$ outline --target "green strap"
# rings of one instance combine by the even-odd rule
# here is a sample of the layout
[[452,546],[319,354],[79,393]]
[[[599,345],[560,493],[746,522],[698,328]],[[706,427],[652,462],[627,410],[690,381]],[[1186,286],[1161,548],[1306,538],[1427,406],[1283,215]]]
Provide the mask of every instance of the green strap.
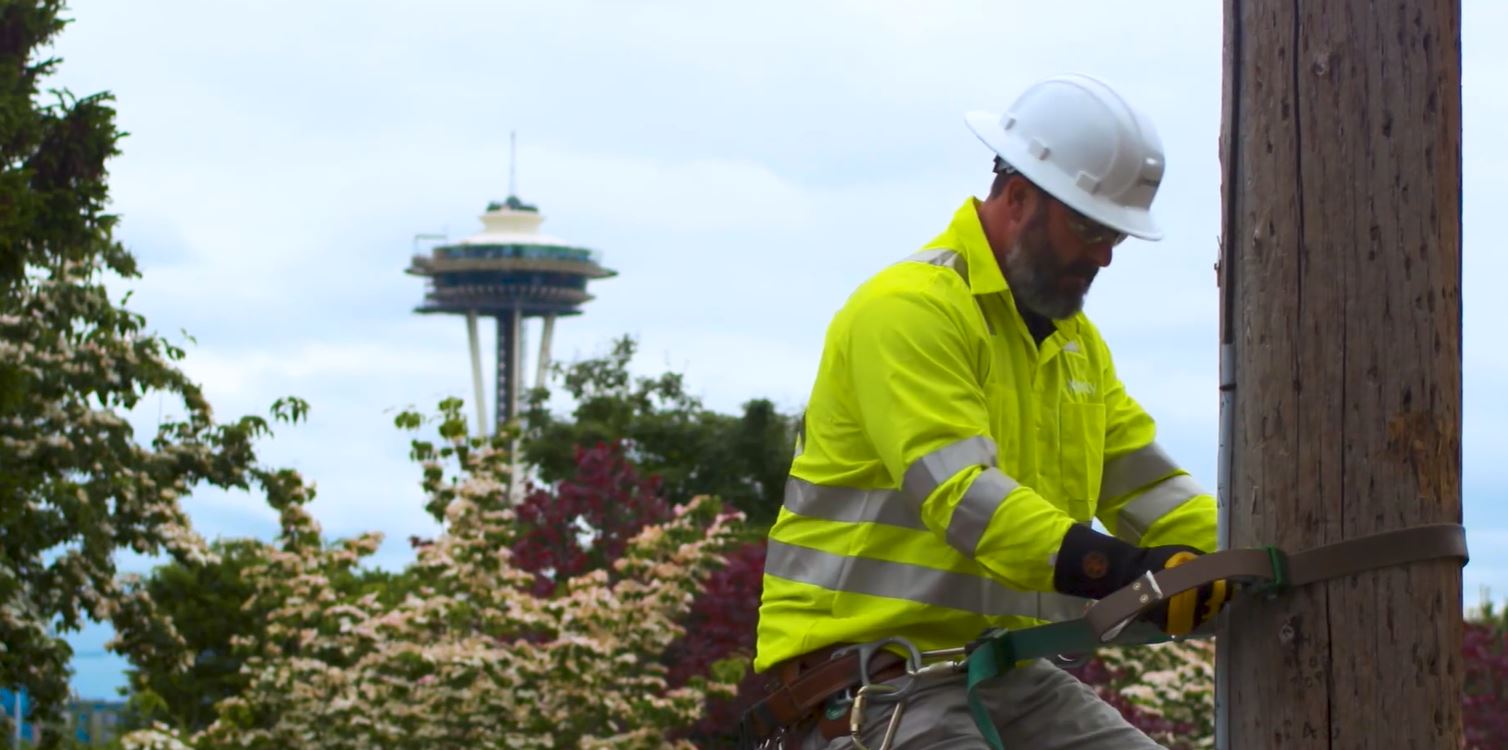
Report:
[[966,661],[967,674],[966,693],[969,709],[982,735],[993,750],[1005,750],[994,723],[977,691],[986,682],[1006,673],[1019,662],[1065,654],[1088,653],[1103,645],[1139,645],[1164,642],[1171,640],[1154,627],[1144,623],[1134,623],[1110,644],[1099,643],[1085,620],[1078,619],[1012,631],[998,629],[990,631],[972,645]]
[[993,750],[1005,750],[993,721],[976,692],[980,685],[1006,672],[1014,666],[1015,658],[1009,634],[1002,631],[992,631],[992,635],[986,636],[972,651],[966,659],[967,672],[966,693],[969,709],[982,735]]

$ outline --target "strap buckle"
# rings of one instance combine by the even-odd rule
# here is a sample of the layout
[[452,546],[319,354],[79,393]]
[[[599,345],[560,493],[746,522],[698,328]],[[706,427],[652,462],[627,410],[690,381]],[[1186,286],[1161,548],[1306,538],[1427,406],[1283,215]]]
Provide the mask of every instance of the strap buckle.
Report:
[[1114,640],[1133,622],[1140,616],[1140,612],[1144,612],[1154,604],[1165,599],[1164,594],[1153,572],[1149,570],[1129,586],[1130,590],[1138,594],[1137,600],[1140,606],[1138,615],[1126,618],[1107,629],[1102,635],[1100,639],[1102,643],[1109,643]]
[[1269,599],[1274,598],[1284,592],[1289,588],[1290,577],[1288,571],[1288,562],[1286,553],[1274,546],[1263,547],[1268,554],[1272,569],[1272,577],[1270,581],[1254,585],[1251,593],[1262,595]]

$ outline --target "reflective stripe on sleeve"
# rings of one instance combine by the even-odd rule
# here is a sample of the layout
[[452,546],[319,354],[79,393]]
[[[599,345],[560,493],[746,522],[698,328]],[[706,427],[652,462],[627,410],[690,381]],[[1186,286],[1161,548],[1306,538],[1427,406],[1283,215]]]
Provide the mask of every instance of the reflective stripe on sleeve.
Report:
[[[819,485],[794,477],[787,477],[783,506],[790,512],[805,517],[841,523],[874,523],[921,531],[928,530],[920,515],[920,503],[907,494],[892,490],[837,487]],[[944,539],[960,553],[972,558],[984,532],[999,506],[1010,493],[1021,485],[1013,479],[993,467],[976,476],[954,509]]]
[[1111,501],[1158,481],[1179,470],[1177,464],[1154,442],[1142,448],[1106,462],[1103,473],[1099,499],[1102,503]]
[[831,590],[910,601],[993,617],[1013,615],[1053,620],[1071,619],[1082,615],[1088,600],[1051,593],[1024,592],[1007,588],[989,579],[902,563],[865,558],[843,556],[771,540],[768,546],[765,569],[766,574]]
[[1151,487],[1127,504],[1121,511],[1118,517],[1117,536],[1136,544],[1150,527],[1163,516],[1196,497],[1208,493],[1192,478],[1184,473],[1170,478]]
[[997,447],[993,440],[984,436],[975,436],[942,447],[917,459],[906,469],[902,484],[902,490],[920,506],[938,487],[964,469],[978,465],[995,467],[997,459]]
[[953,511],[945,536],[947,543],[966,556],[973,558],[981,538],[994,514],[1007,496],[1020,484],[996,468],[990,468],[976,476]]

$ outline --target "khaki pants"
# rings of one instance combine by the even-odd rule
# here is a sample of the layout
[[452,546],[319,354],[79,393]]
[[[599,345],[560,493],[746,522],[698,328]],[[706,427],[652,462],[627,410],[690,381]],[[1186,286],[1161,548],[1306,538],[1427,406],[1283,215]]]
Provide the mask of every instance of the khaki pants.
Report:
[[[993,718],[1006,750],[1153,750],[1163,748],[1138,730],[1076,678],[1044,660],[1038,660],[995,679],[980,689],[980,695]],[[943,678],[924,678],[918,682],[904,710],[892,750],[917,750],[937,748],[952,750],[989,750],[968,709],[964,676]],[[892,704],[880,704],[866,708],[862,740],[872,750],[878,747],[890,719]],[[849,750],[855,746],[847,735],[827,742],[815,730],[799,745],[804,750]]]

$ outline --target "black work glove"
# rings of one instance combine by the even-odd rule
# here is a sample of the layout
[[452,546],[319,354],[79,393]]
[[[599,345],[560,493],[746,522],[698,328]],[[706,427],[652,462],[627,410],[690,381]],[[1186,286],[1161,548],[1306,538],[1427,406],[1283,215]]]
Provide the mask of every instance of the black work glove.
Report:
[[[1094,599],[1100,599],[1131,583],[1148,572],[1155,573],[1195,559],[1202,553],[1194,547],[1175,545],[1142,548],[1096,531],[1086,526],[1074,524],[1065,535],[1057,556],[1054,572],[1054,587],[1060,593]],[[1168,635],[1185,635],[1216,616],[1228,600],[1229,588],[1226,581],[1218,580],[1195,589],[1172,596],[1145,617]]]

